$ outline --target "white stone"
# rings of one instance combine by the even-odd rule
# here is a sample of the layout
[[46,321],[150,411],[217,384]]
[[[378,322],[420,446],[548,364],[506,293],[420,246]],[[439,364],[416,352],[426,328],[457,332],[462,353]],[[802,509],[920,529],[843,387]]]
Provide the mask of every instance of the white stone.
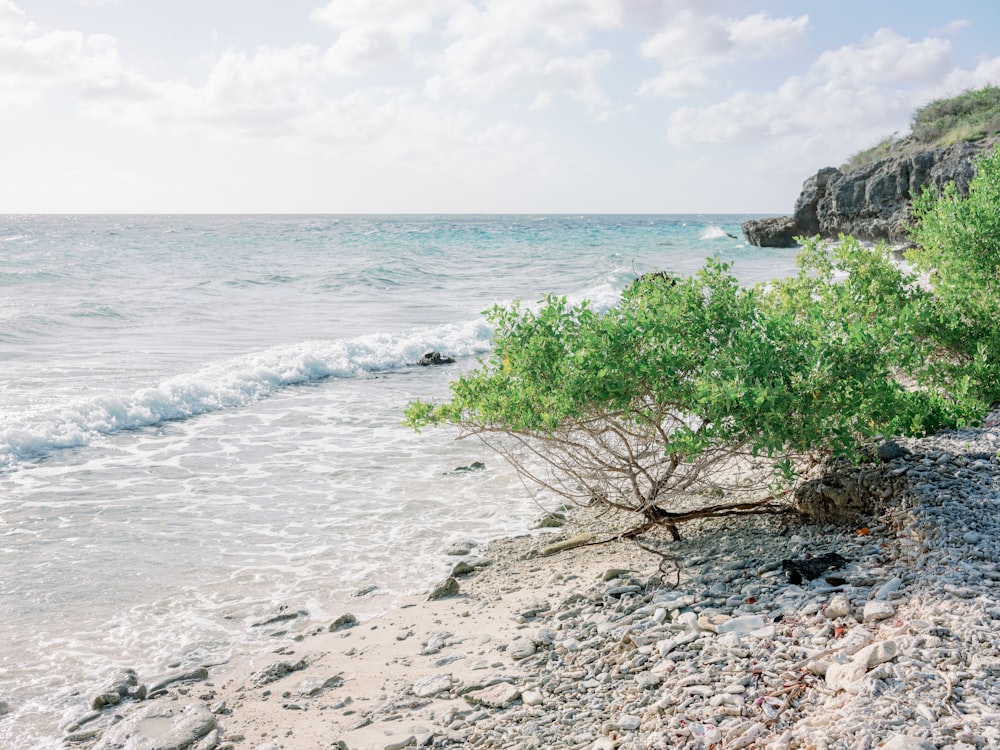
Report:
[[123,748],[168,747],[190,747],[216,727],[216,720],[207,706],[201,703],[179,704],[171,702],[158,702],[129,713],[124,719],[110,728],[96,745],[94,750],[119,750]]
[[873,622],[883,620],[892,617],[895,613],[895,608],[889,603],[885,601],[871,600],[865,604],[863,615],[864,622]]
[[871,598],[878,601],[884,601],[888,599],[890,595],[898,590],[902,586],[902,581],[899,577],[895,577],[882,586],[873,594]]
[[524,704],[528,706],[540,706],[543,702],[543,696],[541,692],[534,690],[529,690],[522,693],[521,699]]
[[502,682],[486,688],[468,693],[464,697],[467,702],[474,705],[482,705],[491,708],[505,708],[520,696],[520,691],[514,684]]
[[677,647],[677,641],[671,638],[660,641],[655,645],[661,657],[665,657],[667,655]]
[[882,750],[936,750],[936,746],[930,742],[907,735],[895,734],[882,745]]
[[765,623],[763,617],[756,615],[747,615],[745,616],[737,617],[717,625],[716,629],[719,634],[732,633],[748,633],[765,628]]
[[431,697],[450,690],[453,683],[453,678],[451,674],[437,674],[424,677],[417,680],[413,683],[412,692],[418,697]]
[[880,664],[887,662],[895,658],[898,652],[898,648],[897,643],[893,640],[887,640],[874,643],[860,650],[853,656],[852,661],[862,665],[869,670]]
[[508,653],[513,660],[520,660],[532,656],[536,651],[536,646],[533,640],[521,637],[516,639],[508,646]]
[[641,717],[633,715],[623,715],[616,724],[619,729],[628,730],[637,730],[641,724]]
[[865,665],[854,661],[840,663],[829,664],[825,678],[828,687],[834,691],[843,690],[853,692],[857,691],[855,684],[864,677],[867,671]]
[[832,598],[825,608],[824,613],[825,617],[829,619],[836,619],[846,617],[852,613],[851,603],[845,596],[838,594]]
[[974,545],[979,543],[983,537],[979,533],[974,531],[971,531],[966,533],[963,537],[966,543]]

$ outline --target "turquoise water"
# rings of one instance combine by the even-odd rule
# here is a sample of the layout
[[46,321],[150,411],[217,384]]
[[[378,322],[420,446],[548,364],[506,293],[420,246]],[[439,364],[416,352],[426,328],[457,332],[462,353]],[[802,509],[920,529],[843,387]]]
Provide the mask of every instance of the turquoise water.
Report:
[[[411,398],[444,398],[448,381],[489,350],[490,331],[480,312],[498,301],[536,301],[549,291],[611,307],[625,283],[648,270],[692,273],[708,255],[733,261],[739,278],[749,282],[785,275],[792,270],[794,251],[749,248],[738,230],[744,216],[9,216],[0,218],[0,607],[8,636],[0,646],[0,696],[12,709],[0,722],[0,744],[16,748],[56,746],[61,723],[80,714],[88,692],[122,666],[153,676],[170,664],[214,662],[253,648],[264,635],[254,624],[281,606],[310,613],[297,627],[316,627],[349,610],[364,618],[440,578],[448,565],[440,550],[457,539],[482,539],[528,529],[549,498],[533,496],[502,463],[479,445],[440,430],[417,436],[400,425],[401,409]],[[412,363],[431,349],[459,358],[449,367],[421,368]],[[488,465],[483,472],[454,472],[475,460]],[[371,585],[376,592],[359,599],[352,594]]]

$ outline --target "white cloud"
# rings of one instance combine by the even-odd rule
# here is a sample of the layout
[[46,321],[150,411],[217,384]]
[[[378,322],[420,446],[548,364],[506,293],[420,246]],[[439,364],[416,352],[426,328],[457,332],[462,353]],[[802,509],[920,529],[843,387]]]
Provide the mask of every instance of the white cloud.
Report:
[[409,51],[414,39],[431,31],[438,19],[457,9],[461,0],[333,0],[325,6],[313,12],[312,17],[339,32],[339,36],[326,53],[325,63],[332,72],[344,75],[358,75],[379,64],[393,61]]
[[599,75],[611,62],[611,53],[605,49],[589,49],[586,44],[593,32],[616,28],[622,21],[621,5],[615,0],[541,0],[529,3],[518,0],[496,0],[481,8],[466,2],[448,21],[447,32],[452,41],[430,63],[436,71],[427,81],[424,93],[436,102],[455,96],[485,101],[501,96],[523,98],[535,107],[546,106],[561,95],[582,102],[597,120],[606,118],[612,110],[612,103],[599,81]]
[[641,82],[639,93],[645,95],[681,97],[709,88],[713,83],[707,72],[719,66],[733,64],[740,60],[772,57],[780,55],[797,44],[808,26],[808,16],[773,18],[762,12],[740,18],[727,18],[717,15],[706,15],[706,6],[697,6],[697,10],[692,9],[682,10],[668,22],[666,27],[640,44],[640,51],[644,58],[659,60],[664,69],[659,75]]
[[892,132],[905,131],[915,108],[929,100],[997,80],[1000,75],[1000,58],[983,61],[972,72],[955,68],[949,42],[935,37],[912,41],[884,28],[858,44],[823,52],[806,73],[786,79],[778,88],[765,92],[739,91],[715,104],[704,107],[689,107],[676,110],[669,120],[668,141],[677,146],[736,143],[760,145],[778,161],[805,159],[813,163],[818,158],[839,161],[858,149],[870,146]]
[[965,19],[955,19],[939,29],[934,30],[932,33],[939,35],[949,35],[954,34],[971,26],[971,22]]
[[941,80],[953,67],[950,41],[930,36],[915,43],[889,29],[882,28],[858,46],[851,45],[821,54],[813,68],[817,76],[847,85],[871,83],[896,83],[916,85],[929,85]]
[[91,100],[128,99],[146,96],[144,80],[126,68],[120,56],[117,41],[107,34],[89,34],[68,30],[43,31],[28,21],[23,11],[8,0],[0,0],[0,103],[26,105],[43,100],[55,91],[81,101]]

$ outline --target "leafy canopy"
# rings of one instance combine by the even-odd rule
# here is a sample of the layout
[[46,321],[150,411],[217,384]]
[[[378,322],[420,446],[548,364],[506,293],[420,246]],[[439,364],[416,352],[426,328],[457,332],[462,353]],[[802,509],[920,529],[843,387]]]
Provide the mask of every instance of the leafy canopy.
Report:
[[620,304],[606,313],[550,295],[538,308],[496,306],[486,314],[495,327],[494,348],[477,369],[451,383],[451,399],[444,403],[411,402],[405,416],[413,428],[449,423],[488,442],[527,477],[569,499],[638,513],[642,520],[626,534],[634,535],[663,524],[678,538],[677,523],[694,518],[774,510],[777,498],[816,460],[833,455],[856,455],[866,443],[886,435],[916,435],[977,420],[1000,395],[1000,150],[980,161],[966,200],[951,185],[939,194],[928,190],[913,202],[915,248],[906,257],[925,275],[922,283],[893,262],[889,247],[868,248],[849,237],[832,246],[815,239],[805,242],[794,277],[750,288],[739,286],[729,265],[711,259],[691,278],[649,273],[624,290]]

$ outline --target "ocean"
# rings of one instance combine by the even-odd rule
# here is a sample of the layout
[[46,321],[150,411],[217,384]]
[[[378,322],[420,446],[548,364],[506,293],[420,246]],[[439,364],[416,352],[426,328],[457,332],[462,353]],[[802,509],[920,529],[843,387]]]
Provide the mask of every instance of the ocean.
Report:
[[[645,271],[694,272],[709,255],[729,261],[746,284],[792,273],[795,251],[748,247],[737,215],[511,216],[44,216],[0,216],[0,617],[0,747],[58,748],[63,726],[86,711],[90,696],[118,670],[134,667],[147,680],[174,667],[221,663],[237,654],[263,650],[279,625],[261,626],[277,614],[306,613],[279,626],[293,633],[323,627],[347,611],[363,620],[428,587],[448,572],[448,545],[526,532],[555,501],[522,484],[512,470],[475,440],[458,441],[448,428],[414,433],[401,424],[402,410],[413,398],[446,399],[449,381],[489,352],[491,332],[481,313],[496,303],[535,302],[550,292],[610,308],[626,284]],[[420,355],[433,350],[458,359],[452,366],[416,367]]]

